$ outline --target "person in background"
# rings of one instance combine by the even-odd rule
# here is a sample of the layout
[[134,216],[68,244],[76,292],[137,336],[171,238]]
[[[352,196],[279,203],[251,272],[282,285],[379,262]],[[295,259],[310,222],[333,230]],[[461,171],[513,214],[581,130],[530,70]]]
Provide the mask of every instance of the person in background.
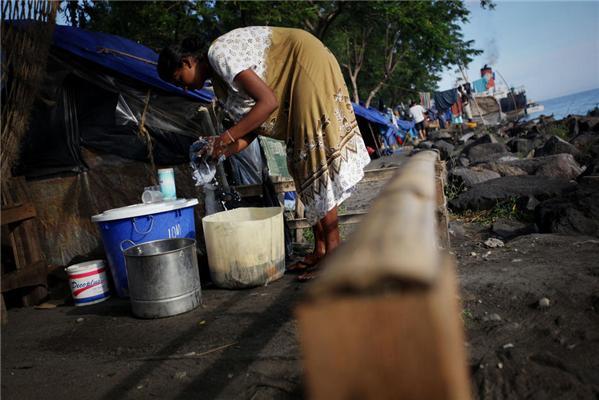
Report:
[[187,89],[201,89],[207,79],[211,79],[216,96],[235,124],[213,139],[211,156],[217,159],[223,154],[227,156],[242,151],[260,134],[286,141],[288,168],[294,180],[296,190],[305,207],[305,217],[313,228],[315,243],[314,252],[287,269],[301,270],[300,280],[308,280],[317,276],[317,264],[340,244],[337,207],[350,196],[356,185],[364,175],[364,169],[370,159],[359,129],[341,69],[333,54],[314,36],[304,30],[263,26],[237,28],[209,43],[193,38],[187,38],[179,45],[172,45],[163,49],[158,59],[157,70],[161,79]]
[[461,97],[462,103],[462,107],[468,121],[468,122],[472,122],[473,118],[471,108],[470,101],[470,97],[467,89],[464,85],[460,85],[458,89],[459,94]]
[[409,110],[410,114],[414,121],[416,126],[415,126],[417,131],[419,135],[420,140],[426,140],[426,134],[424,125],[425,119],[426,110],[421,105],[416,103],[415,101],[411,101]]

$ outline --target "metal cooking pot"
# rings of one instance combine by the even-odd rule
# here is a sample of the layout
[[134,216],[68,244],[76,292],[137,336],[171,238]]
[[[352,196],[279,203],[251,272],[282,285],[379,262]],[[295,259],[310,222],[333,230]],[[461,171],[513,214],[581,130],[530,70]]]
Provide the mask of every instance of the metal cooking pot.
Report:
[[201,288],[196,253],[196,241],[188,238],[174,238],[148,242],[133,246],[124,251],[128,279],[129,291],[133,315],[144,318],[157,318],[171,316],[189,311],[197,307],[201,301]]

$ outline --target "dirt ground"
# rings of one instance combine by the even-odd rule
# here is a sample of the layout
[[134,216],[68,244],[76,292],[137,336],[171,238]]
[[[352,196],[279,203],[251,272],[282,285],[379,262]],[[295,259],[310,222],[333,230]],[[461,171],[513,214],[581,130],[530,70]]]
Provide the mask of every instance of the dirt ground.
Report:
[[[490,236],[482,226],[454,224],[455,230],[465,234],[452,237],[453,251],[457,257],[468,349],[473,380],[473,389],[478,399],[599,399],[599,239],[590,237],[547,234],[534,234],[515,238],[502,248],[490,249],[481,243]],[[549,307],[539,306],[539,299],[549,299]]]
[[[1,399],[88,399],[101,400],[124,399],[294,399],[303,397],[302,368],[293,310],[307,286],[296,281],[294,275],[286,275],[280,281],[255,289],[232,291],[207,287],[203,289],[203,306],[191,312],[166,319],[144,320],[132,317],[127,300],[114,298],[94,306],[75,307],[60,300],[62,292],[56,289],[53,309],[13,308],[8,311],[8,325],[2,328]],[[491,235],[487,228],[476,224],[451,221],[452,252],[457,259],[467,340],[474,396],[481,399],[599,399],[599,238],[534,234],[513,239],[502,248],[488,249],[482,242]],[[368,195],[356,196],[352,208],[362,208],[379,188],[368,186]],[[547,307],[538,306],[541,298],[550,299]]]
[[[9,322],[2,332],[2,399],[69,399],[75,396],[79,399],[210,399],[214,398],[235,399],[301,398],[301,372],[292,306],[303,288],[289,275],[281,280],[266,287],[235,291],[208,289],[203,290],[203,306],[191,312],[175,317],[153,320],[142,320],[131,316],[128,301],[114,298],[100,304],[83,307],[61,306],[51,310],[21,309],[8,310]],[[229,346],[205,355],[201,353]]]

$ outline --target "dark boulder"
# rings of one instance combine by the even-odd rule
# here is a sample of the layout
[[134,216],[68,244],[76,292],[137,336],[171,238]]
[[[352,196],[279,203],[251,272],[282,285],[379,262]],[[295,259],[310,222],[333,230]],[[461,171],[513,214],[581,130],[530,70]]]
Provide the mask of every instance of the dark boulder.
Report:
[[470,168],[457,167],[451,170],[449,174],[449,181],[453,184],[457,186],[463,186],[469,188],[476,184],[484,182],[493,179],[499,178],[501,176],[496,172],[476,167]]
[[599,177],[599,155],[597,155],[586,164],[586,168],[585,171],[577,178],[580,180],[584,178],[593,178],[592,180],[596,181]]
[[468,158],[462,156],[458,158],[458,163],[460,166],[467,167],[470,165],[470,160],[469,162]]
[[518,221],[500,218],[493,223],[492,228],[492,232],[496,235],[505,240],[508,240],[518,236],[531,234],[532,233],[537,233],[538,229],[534,223],[525,223]]
[[497,138],[492,134],[487,133],[486,134],[478,135],[474,134],[471,136],[467,136],[471,134],[464,135],[460,140],[464,139],[462,143],[469,142],[464,148],[465,155],[469,150],[471,148],[478,145],[492,143],[498,143]]
[[586,116],[588,117],[584,117],[580,118],[578,122],[580,130],[584,132],[588,131],[592,132],[599,133],[599,117],[593,116]]
[[519,201],[525,200],[533,197],[539,201],[545,200],[561,194],[563,190],[574,187],[577,184],[565,179],[525,175],[523,176],[506,176],[476,184],[472,188],[450,201],[450,206],[453,210],[462,211],[469,209],[474,210],[492,209],[497,203],[512,199]]
[[452,134],[446,131],[434,131],[436,132],[429,133],[428,138],[430,140],[435,141],[443,139],[446,140],[450,141],[454,140]]
[[455,147],[454,145],[444,140],[437,140],[432,146],[432,148],[439,150],[440,154],[442,160],[446,160],[449,159]]
[[579,134],[569,142],[576,147],[580,151],[580,155],[578,156],[577,160],[583,164],[588,164],[594,158],[599,157],[599,134],[588,132]]
[[574,157],[578,157],[580,155],[580,151],[572,144],[556,136],[553,136],[547,140],[544,145],[536,149],[534,153],[535,157],[539,157],[558,154],[572,154]]
[[430,149],[433,147],[433,143],[429,141],[422,141],[415,147],[422,149]]
[[526,155],[527,154],[534,149],[535,145],[535,141],[524,138],[514,138],[508,141],[507,145],[511,152],[516,153],[522,154]]
[[535,220],[541,232],[552,233],[577,234],[591,235],[599,237],[599,184],[592,182],[582,183],[572,190],[567,191],[557,197],[541,202],[535,210]]
[[485,143],[481,144],[477,144],[472,146],[469,146],[464,150],[465,154],[472,163],[484,162],[489,160],[495,158],[497,154],[503,154],[508,153],[508,149],[504,144],[498,143]]
[[472,132],[462,135],[459,139],[460,144],[461,143],[465,143],[469,141],[470,139],[474,137],[474,133]]
[[[538,175],[550,177],[557,177],[567,179],[575,179],[582,171],[582,169],[571,154],[558,154],[544,157],[536,157],[531,159],[513,160],[501,160],[493,164],[502,164],[511,167],[515,167],[526,172],[528,175]],[[497,170],[492,167],[486,167],[490,169]]]
[[507,163],[496,162],[492,162],[487,164],[477,164],[482,168],[490,170],[496,172],[502,176],[510,176],[527,175],[527,172],[522,169]]

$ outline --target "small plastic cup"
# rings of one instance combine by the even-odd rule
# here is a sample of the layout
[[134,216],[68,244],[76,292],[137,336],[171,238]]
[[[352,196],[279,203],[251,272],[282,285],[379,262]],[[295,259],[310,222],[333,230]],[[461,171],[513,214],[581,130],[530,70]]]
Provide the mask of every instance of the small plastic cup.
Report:
[[159,190],[145,190],[142,194],[142,201],[144,204],[158,202],[163,201],[163,195],[161,191]]

